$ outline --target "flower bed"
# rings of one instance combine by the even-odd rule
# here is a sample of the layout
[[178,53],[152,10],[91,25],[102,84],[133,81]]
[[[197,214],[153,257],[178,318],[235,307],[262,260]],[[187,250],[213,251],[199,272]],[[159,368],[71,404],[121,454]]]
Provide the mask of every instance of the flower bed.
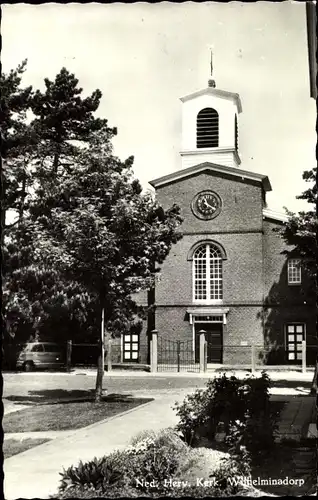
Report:
[[239,485],[231,485],[226,479],[235,471],[239,474],[248,472],[243,464],[237,462],[226,453],[214,450],[194,449],[188,446],[173,429],[166,429],[157,433],[151,432],[145,432],[133,439],[131,445],[123,451],[118,451],[102,458],[91,461],[63,471],[58,498],[128,497],[135,497],[146,496],[151,497],[174,496],[202,497],[207,496],[227,496],[245,492],[246,488]]

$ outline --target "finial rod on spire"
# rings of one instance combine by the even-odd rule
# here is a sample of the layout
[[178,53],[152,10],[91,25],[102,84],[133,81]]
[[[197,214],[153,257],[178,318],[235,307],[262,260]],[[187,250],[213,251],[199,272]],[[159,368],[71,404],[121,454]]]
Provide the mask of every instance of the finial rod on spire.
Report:
[[208,82],[208,86],[211,87],[215,88],[216,84],[214,79],[212,78],[213,74],[213,51],[211,47],[210,50],[210,69],[211,77]]

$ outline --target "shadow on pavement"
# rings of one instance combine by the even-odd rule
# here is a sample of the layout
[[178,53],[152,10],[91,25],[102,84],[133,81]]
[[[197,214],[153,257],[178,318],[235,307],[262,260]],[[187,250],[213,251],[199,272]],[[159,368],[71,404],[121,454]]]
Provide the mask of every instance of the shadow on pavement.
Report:
[[311,389],[312,382],[310,381],[296,380],[272,380],[272,387],[279,388],[303,388],[307,390]]
[[[73,390],[55,389],[53,390],[43,390],[29,391],[29,395],[23,396],[15,395],[7,396],[6,400],[13,402],[26,404],[31,403],[43,404],[47,403],[51,404],[56,403],[66,403],[82,401],[94,401],[95,397],[95,392],[93,389],[89,390]],[[129,401],[135,399],[131,394],[117,394],[113,393],[102,396],[102,400],[106,402],[116,402]]]

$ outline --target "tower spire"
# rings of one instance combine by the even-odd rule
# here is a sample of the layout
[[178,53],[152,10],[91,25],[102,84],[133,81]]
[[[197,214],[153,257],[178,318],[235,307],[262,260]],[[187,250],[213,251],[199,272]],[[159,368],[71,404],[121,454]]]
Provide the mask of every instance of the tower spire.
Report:
[[213,77],[213,51],[211,47],[210,50],[210,74],[211,78],[208,81],[208,86],[211,87],[215,88],[216,86],[215,80],[211,77]]

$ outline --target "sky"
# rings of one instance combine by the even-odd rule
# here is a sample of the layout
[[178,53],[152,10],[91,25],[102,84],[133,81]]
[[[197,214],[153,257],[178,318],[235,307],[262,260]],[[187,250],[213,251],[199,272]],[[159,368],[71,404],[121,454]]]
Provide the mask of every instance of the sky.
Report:
[[181,97],[206,87],[210,74],[210,46],[214,49],[214,77],[218,89],[239,93],[243,110],[239,118],[239,140],[242,169],[269,176],[273,190],[267,197],[269,208],[282,212],[284,206],[293,211],[307,209],[307,203],[294,198],[306,188],[301,172],[316,165],[315,101],[310,97],[305,2],[259,2],[251,3],[186,2],[178,4],[163,2],[156,4],[139,3],[129,4],[54,4],[30,5],[26,4],[2,5],[2,71],[7,72],[27,57],[28,63],[22,84],[44,89],[44,78],[53,79],[63,66],[76,75],[85,97],[98,87],[103,93],[98,115],[108,119],[109,125],[118,127],[118,134],[113,141],[115,154],[123,160],[132,154],[135,158],[134,171],[145,189],[150,188],[148,181],[181,169]]

